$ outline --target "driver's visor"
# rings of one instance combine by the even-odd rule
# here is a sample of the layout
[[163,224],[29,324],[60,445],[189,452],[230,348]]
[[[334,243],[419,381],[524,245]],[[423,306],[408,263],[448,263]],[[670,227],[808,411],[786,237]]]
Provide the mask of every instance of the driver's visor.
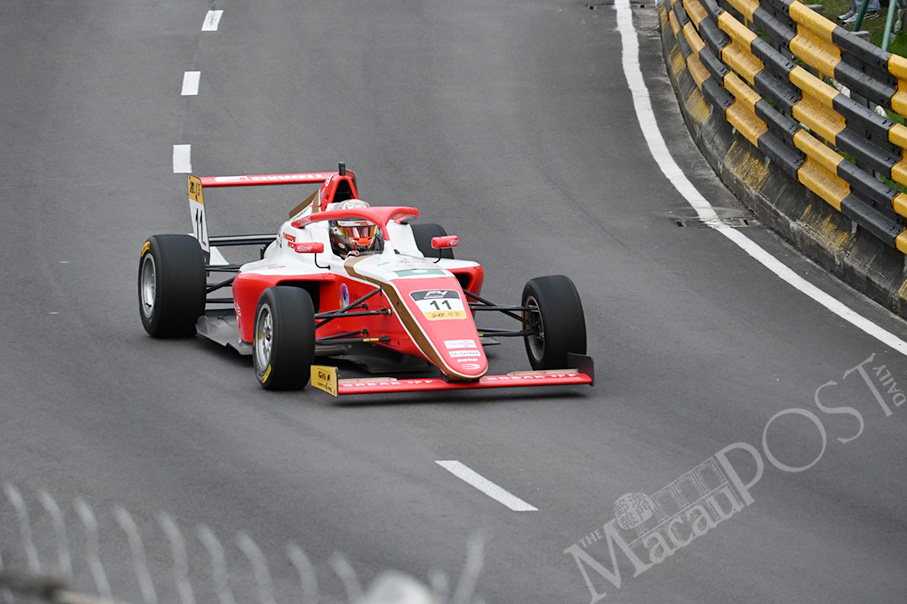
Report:
[[345,236],[352,239],[373,238],[376,230],[376,225],[370,222],[358,221],[337,221],[337,226],[340,233]]

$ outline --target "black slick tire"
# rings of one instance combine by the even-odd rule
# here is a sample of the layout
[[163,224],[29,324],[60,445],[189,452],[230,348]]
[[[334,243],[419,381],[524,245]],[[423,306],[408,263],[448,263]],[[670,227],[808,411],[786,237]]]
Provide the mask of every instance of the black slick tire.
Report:
[[308,383],[315,350],[315,312],[312,300],[306,289],[290,286],[275,286],[265,290],[259,300],[256,311],[253,338],[253,363],[259,384],[267,390],[292,390],[304,388]]
[[196,239],[188,235],[173,234],[151,236],[143,246],[140,256],[138,276],[138,298],[140,315],[144,329],[152,336],[158,338],[190,337],[196,334],[196,321],[204,313],[206,293],[206,274],[205,257]]
[[580,297],[572,280],[562,275],[535,278],[526,283],[522,295],[524,328],[533,329],[534,333],[524,337],[527,354],[532,368],[536,370],[567,369],[567,353],[585,354],[587,345],[584,314]]

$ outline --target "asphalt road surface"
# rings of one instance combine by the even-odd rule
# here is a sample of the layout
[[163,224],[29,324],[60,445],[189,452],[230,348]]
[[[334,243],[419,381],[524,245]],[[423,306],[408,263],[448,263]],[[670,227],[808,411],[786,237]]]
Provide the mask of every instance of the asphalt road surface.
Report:
[[[4,274],[0,294],[0,479],[23,492],[44,564],[54,561],[39,492],[47,491],[62,505],[74,544],[85,539],[71,501],[82,497],[99,516],[102,554],[116,596],[140,601],[127,546],[109,511],[116,504],[132,512],[147,539],[148,560],[162,600],[174,601],[168,548],[154,515],[166,510],[185,533],[197,601],[216,601],[204,579],[209,560],[193,531],[204,523],[225,541],[236,591],[250,589],[252,571],[230,540],[238,530],[251,535],[268,561],[280,602],[294,598],[294,572],[282,553],[285,542],[296,541],[316,564],[323,592],[344,601],[343,588],[328,561],[342,551],[365,584],[390,567],[427,582],[433,568],[457,580],[471,535],[484,535],[484,563],[476,591],[490,604],[610,602],[904,602],[907,595],[907,483],[904,479],[907,360],[780,280],[713,229],[677,225],[695,214],[657,167],[642,136],[623,71],[613,4],[561,0],[371,0],[215,2],[223,14],[216,31],[201,31],[210,4],[202,0],[3,0],[0,4],[0,249]],[[184,174],[174,174],[173,145],[191,145],[192,172],[203,175],[331,170],[342,160],[358,172],[361,196],[372,203],[412,205],[462,239],[457,255],[484,263],[488,297],[514,303],[529,277],[569,274],[581,292],[598,383],[588,387],[333,399],[316,391],[270,394],[256,384],[250,361],[201,340],[154,341],[140,328],[135,289],[138,252],[148,234],[189,231]],[[713,205],[741,217],[743,210],[717,182],[685,132],[662,61],[654,6],[633,4],[643,70],[663,133],[676,160]],[[294,193],[257,189],[209,197],[211,234],[268,232],[296,202]],[[835,281],[758,225],[740,229],[811,282],[899,337],[907,334],[904,323]],[[455,459],[537,509],[515,512],[439,466]],[[25,560],[18,517],[1,497],[0,553],[8,565]],[[528,368],[522,344],[510,341],[491,353],[495,373]],[[200,71],[198,95],[180,94],[186,71]],[[76,556],[77,575],[87,573],[85,558]]]

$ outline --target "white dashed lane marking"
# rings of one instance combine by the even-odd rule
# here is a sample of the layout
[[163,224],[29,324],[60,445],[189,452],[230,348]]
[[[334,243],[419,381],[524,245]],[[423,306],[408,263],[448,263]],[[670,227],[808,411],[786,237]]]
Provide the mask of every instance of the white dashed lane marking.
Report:
[[462,480],[514,511],[538,511],[535,507],[517,497],[458,461],[454,460],[444,460],[435,462]]
[[174,173],[183,173],[188,174],[192,172],[191,159],[191,145],[187,144],[173,145],[173,154],[172,161]]
[[200,71],[186,71],[184,74],[181,93],[182,96],[193,96],[198,95],[200,79]]
[[[191,145],[185,144],[173,146],[172,164],[174,173],[192,173],[191,160]],[[200,79],[200,71],[185,71],[183,79],[181,93],[182,96],[193,96],[198,95]],[[201,31],[205,32],[210,31],[217,31],[224,11],[222,10],[208,10],[202,26]]]
[[219,26],[220,21],[224,11],[222,10],[209,10],[202,27],[202,31],[217,31]]

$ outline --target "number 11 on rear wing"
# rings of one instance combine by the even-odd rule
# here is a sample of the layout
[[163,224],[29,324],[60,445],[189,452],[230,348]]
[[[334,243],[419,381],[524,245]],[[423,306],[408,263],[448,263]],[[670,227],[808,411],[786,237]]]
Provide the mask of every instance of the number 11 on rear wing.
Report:
[[190,215],[192,223],[193,235],[198,241],[201,248],[205,254],[206,264],[210,262],[210,248],[205,211],[204,199],[202,182],[201,178],[195,176],[190,174],[188,177],[188,192]]

